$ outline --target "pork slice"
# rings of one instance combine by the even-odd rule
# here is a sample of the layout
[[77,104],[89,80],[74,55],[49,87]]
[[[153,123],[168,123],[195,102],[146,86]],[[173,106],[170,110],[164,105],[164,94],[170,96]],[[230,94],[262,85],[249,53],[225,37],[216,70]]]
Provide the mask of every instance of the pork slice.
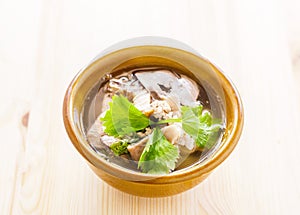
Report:
[[194,151],[196,147],[194,139],[191,136],[184,132],[184,131],[181,124],[179,123],[175,123],[162,128],[162,131],[167,140],[173,144],[178,145],[184,146],[188,151],[192,152]]
[[144,149],[146,144],[148,141],[149,137],[148,136],[142,139],[138,142],[135,144],[130,144],[127,148],[133,160],[138,161],[139,161],[141,155]]
[[175,124],[173,124],[162,128],[161,130],[168,141],[172,143],[173,144],[177,144],[177,143],[179,139],[182,135],[183,131],[182,131],[181,127]]
[[192,80],[186,76],[182,75],[182,77],[178,78],[171,72],[167,70],[157,70],[159,71],[147,72],[139,72],[135,73],[135,75],[142,85],[150,92],[154,92],[161,97],[165,97],[168,96],[174,98],[174,100],[182,105],[193,106],[198,105],[197,100],[199,93],[199,89],[195,81]]
[[153,113],[153,109],[150,104],[151,102],[151,98],[150,93],[145,90],[142,90],[141,92],[136,95],[133,99],[133,102],[136,108],[143,112],[146,116],[148,116]]

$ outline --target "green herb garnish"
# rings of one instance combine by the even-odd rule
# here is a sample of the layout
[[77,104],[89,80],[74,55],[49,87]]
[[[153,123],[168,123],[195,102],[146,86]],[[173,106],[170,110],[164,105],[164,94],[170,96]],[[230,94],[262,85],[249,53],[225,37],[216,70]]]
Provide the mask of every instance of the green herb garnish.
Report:
[[128,143],[129,142],[125,141],[120,140],[120,141],[113,143],[110,147],[110,148],[114,153],[114,154],[118,156],[123,154],[127,154],[128,153],[127,146],[128,148]]
[[[175,164],[179,156],[179,152],[178,148],[170,143],[165,137],[162,132],[157,126],[161,124],[178,122],[183,124],[182,125],[183,130],[194,139],[197,146],[201,148],[211,148],[218,137],[219,131],[222,125],[212,118],[211,112],[203,111],[203,106],[201,105],[195,107],[183,106],[181,109],[182,118],[177,118],[162,120],[156,122],[152,121],[139,110],[125,97],[121,95],[114,95],[110,104],[110,108],[106,112],[104,117],[100,119],[103,123],[105,133],[111,136],[122,138],[136,134],[137,131],[140,131],[150,126],[155,127],[141,155],[138,166],[144,173],[157,174],[163,174],[168,173],[175,168]],[[128,152],[127,148],[130,143],[122,140],[111,145],[110,148],[117,156]]]
[[104,117],[100,119],[105,127],[104,132],[111,136],[115,136],[116,137],[131,133],[137,131],[141,130],[149,126],[149,119],[139,110],[130,102],[129,102],[127,98],[121,95],[114,95],[110,104],[110,109],[106,113]]
[[194,107],[183,106],[181,109],[182,113],[182,126],[185,132],[190,135],[194,139],[197,146],[201,148],[207,147],[208,148],[212,147],[210,142],[209,144],[209,139],[211,143],[214,138],[215,140],[215,133],[217,133],[221,127],[221,125],[217,123],[213,123],[213,119],[211,113],[207,111],[202,111],[204,107],[200,106]]
[[176,161],[179,157],[179,153],[178,148],[171,144],[165,137],[160,129],[155,128],[150,136],[148,141],[141,155],[140,159],[138,163],[138,167],[142,169],[142,172],[146,173],[155,174],[165,174],[170,172],[170,170],[174,170]]

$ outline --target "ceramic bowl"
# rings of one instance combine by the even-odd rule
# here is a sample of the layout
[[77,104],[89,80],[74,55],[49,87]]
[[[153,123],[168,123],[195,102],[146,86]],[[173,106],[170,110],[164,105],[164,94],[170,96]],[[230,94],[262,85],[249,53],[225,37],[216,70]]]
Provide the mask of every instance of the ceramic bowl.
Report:
[[[177,41],[164,38],[145,37],[141,38],[137,38],[122,42],[104,51],[78,73],[74,78],[67,89],[64,100],[63,111],[63,116],[65,127],[71,141],[77,150],[85,159],[96,175],[110,185],[122,191],[135,195],[147,197],[157,197],[168,196],[180,193],[194,187],[202,181],[218,166],[226,159],[235,147],[241,135],[243,124],[243,110],[240,97],[236,89],[232,83],[223,73],[220,69],[189,47]],[[141,66],[141,67],[146,65],[163,66],[170,66],[192,74],[193,78],[214,92],[218,101],[222,104],[226,126],[225,132],[219,145],[202,161],[191,166],[169,174],[160,176],[154,176],[133,171],[107,161],[104,157],[99,155],[91,146],[88,142],[86,136],[86,126],[83,112],[87,109],[89,96],[99,88],[99,80],[114,71],[126,68]],[[98,113],[95,113],[95,119]]]

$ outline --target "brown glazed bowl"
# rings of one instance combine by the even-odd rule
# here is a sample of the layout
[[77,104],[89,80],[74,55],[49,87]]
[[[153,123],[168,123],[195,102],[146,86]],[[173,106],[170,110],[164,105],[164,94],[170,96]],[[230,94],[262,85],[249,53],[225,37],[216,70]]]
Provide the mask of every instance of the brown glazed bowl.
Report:
[[[168,196],[180,193],[189,189],[195,186],[205,179],[212,171],[226,159],[235,147],[241,135],[243,124],[243,110],[240,97],[234,86],[222,72],[208,60],[202,57],[189,47],[177,41],[165,38],[149,37],[141,37],[122,42],[104,51],[77,74],[70,84],[65,95],[63,109],[63,118],[66,130],[71,141],[77,150],[85,159],[93,171],[103,180],[110,185],[122,191],[135,195],[147,197],[157,197]],[[108,161],[97,153],[89,144],[86,137],[86,131],[83,113],[86,108],[87,95],[88,95],[99,86],[99,80],[108,74],[116,70],[144,65],[165,66],[174,67],[190,75],[196,80],[216,93],[219,101],[224,109],[224,116],[226,124],[225,132],[218,147],[208,155],[207,159],[189,167],[166,175],[159,176],[155,176],[137,172],[130,170]]]

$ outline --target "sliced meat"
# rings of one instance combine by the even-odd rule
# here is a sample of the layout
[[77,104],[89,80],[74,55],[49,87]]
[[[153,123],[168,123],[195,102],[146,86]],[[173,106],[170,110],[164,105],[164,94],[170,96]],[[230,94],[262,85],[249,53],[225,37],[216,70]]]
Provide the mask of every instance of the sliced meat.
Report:
[[177,96],[167,95],[169,96],[167,96],[162,99],[165,100],[169,105],[173,113],[174,112],[180,111],[181,107],[180,109],[180,104],[179,104]]
[[141,155],[149,138],[150,137],[145,137],[135,144],[132,144],[127,147],[128,150],[133,160],[138,161],[139,161]]
[[190,153],[194,151],[195,149],[196,148],[194,139],[191,136],[184,132],[184,131],[181,124],[179,123],[174,123],[174,124],[167,126],[163,128],[162,129],[163,134],[164,134],[168,141],[174,144],[180,145],[185,147]]
[[195,141],[191,136],[184,132],[180,139],[178,140],[178,144],[181,145],[185,146],[189,151],[193,152],[196,148]]
[[163,133],[167,140],[173,144],[177,144],[178,141],[183,134],[181,133],[183,132],[180,126],[176,125],[177,124],[174,124],[164,127],[161,129]]
[[178,80],[180,84],[179,85],[182,89],[182,87],[186,89],[187,92],[185,92],[181,95],[184,95],[184,93],[189,93],[190,97],[193,101],[196,101],[200,92],[198,91],[200,91],[196,82],[184,75],[181,75],[181,78],[179,79]]
[[151,98],[150,93],[145,90],[144,90],[139,93],[133,98],[133,102],[136,108],[143,112],[146,116],[148,116],[153,113],[154,110],[153,109],[150,104],[151,102]]
[[172,97],[174,101],[183,105],[192,106],[198,105],[197,98],[199,94],[199,89],[196,83],[192,80],[183,75],[181,78],[177,78],[173,73],[167,70],[158,70],[160,71],[142,72],[138,72],[134,74],[144,87],[150,92],[154,92],[158,95],[162,97],[164,96],[168,96]]

